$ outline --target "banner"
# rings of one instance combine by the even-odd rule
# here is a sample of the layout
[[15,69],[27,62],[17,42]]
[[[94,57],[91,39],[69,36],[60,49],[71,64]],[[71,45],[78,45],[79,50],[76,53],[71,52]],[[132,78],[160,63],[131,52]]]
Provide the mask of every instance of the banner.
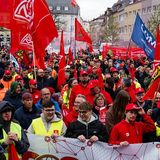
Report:
[[127,57],[131,58],[142,57],[142,56],[145,57],[146,55],[144,51],[140,48],[130,48],[130,57],[129,56],[127,52],[128,52],[128,48],[111,46],[105,45],[107,46],[103,46],[103,51],[102,49],[103,57],[105,57],[107,55],[109,50],[111,50],[113,55],[116,56],[117,56],[121,59],[126,59]]
[[127,147],[121,147],[117,145],[113,146],[111,146],[106,143],[100,142],[92,143],[88,141],[84,142],[86,143],[81,142],[77,139],[59,137],[56,139],[52,139],[49,137],[38,136],[30,134],[28,134],[29,142],[30,140],[30,145],[29,152],[24,156],[23,160],[25,160],[25,157],[29,159],[29,155],[30,157],[37,157],[37,159],[40,159],[41,157],[46,158],[48,157],[63,160],[116,160],[121,160],[119,159],[128,160],[159,160],[160,156],[160,143],[157,142],[155,143],[132,144]]
[[136,19],[134,25],[132,34],[131,38],[138,46],[144,50],[147,56],[150,60],[153,60],[154,58],[154,53],[156,45],[156,42],[154,37],[153,36],[146,27],[142,20],[141,19],[138,13],[137,14]]

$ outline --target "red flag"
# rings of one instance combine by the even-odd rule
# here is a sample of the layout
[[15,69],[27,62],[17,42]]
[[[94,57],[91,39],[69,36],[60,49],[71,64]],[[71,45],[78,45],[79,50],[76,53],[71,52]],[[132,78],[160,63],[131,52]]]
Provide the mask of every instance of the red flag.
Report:
[[13,4],[12,0],[0,0],[0,26],[3,27],[7,28],[11,28],[11,21],[13,13],[12,12],[13,8]]
[[9,145],[8,152],[8,160],[19,160],[19,158],[15,147],[13,143]]
[[71,49],[71,48],[70,46],[68,53],[68,57],[69,59],[68,64],[72,62],[72,64],[74,60],[73,55]]
[[65,70],[64,69],[66,65],[65,57],[64,48],[63,34],[63,30],[61,33],[60,49],[60,54],[59,52],[60,60],[59,64],[58,77],[58,87],[61,91],[62,87],[62,85],[64,85],[66,80],[65,77]]
[[156,68],[160,63],[160,25],[158,25],[157,32],[156,42],[156,46],[154,54],[154,67],[156,70]]
[[76,17],[75,20],[75,40],[80,41],[86,42],[90,44],[92,44],[91,38],[90,37],[86,31],[85,31],[80,23],[77,19]]
[[153,82],[147,91],[144,97],[143,96],[143,100],[155,99],[154,98],[154,96],[156,91],[159,92],[160,92],[160,83],[159,85],[160,81],[160,77],[157,78],[157,79],[153,81]]
[[76,0],[72,0],[71,3],[72,6],[75,7],[77,6],[77,4]]
[[58,33],[55,24],[51,15],[48,8],[47,3],[43,0],[35,0],[34,7],[34,14],[33,25],[31,29],[31,33],[33,41],[34,46],[34,50],[35,56],[36,57],[38,62],[42,69],[43,67],[44,69],[44,64],[45,50],[46,48],[53,39],[54,38],[58,36]]
[[[44,68],[44,64],[45,50],[48,45],[53,39],[54,38],[58,36],[58,33],[56,28],[52,17],[49,11],[47,4],[45,0],[30,0],[26,1],[14,0],[16,1],[11,0],[12,4],[14,2],[12,9],[13,10],[12,17],[13,17],[11,21],[10,21],[12,28],[11,26],[12,31],[16,31],[20,33],[21,35],[21,32],[27,32],[31,34],[33,42],[34,50],[34,55],[35,53],[36,60],[41,68]],[[11,1],[10,0],[6,0],[9,1]]]

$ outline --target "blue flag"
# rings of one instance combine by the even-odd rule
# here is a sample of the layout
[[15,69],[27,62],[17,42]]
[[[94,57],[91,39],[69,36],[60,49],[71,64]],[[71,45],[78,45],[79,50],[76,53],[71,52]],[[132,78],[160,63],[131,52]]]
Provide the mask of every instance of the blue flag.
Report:
[[142,20],[141,19],[138,13],[137,14],[136,19],[134,25],[132,34],[131,38],[134,42],[135,43],[141,48],[143,49],[149,59],[152,60],[154,59],[154,53],[156,45],[156,42],[154,37],[153,36],[146,27]]

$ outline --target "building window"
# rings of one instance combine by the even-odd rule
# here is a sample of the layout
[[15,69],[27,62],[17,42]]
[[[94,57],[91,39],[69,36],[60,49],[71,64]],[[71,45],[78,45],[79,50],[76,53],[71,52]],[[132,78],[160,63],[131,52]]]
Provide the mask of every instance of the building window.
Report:
[[156,11],[157,7],[155,4],[153,7],[153,11]]
[[60,11],[61,9],[60,5],[59,7],[58,5],[56,8],[57,11]]
[[133,10],[133,15],[136,15],[137,14],[136,10]]
[[150,13],[151,11],[151,6],[147,7],[147,12]]
[[145,14],[146,12],[146,8],[142,8],[142,14]]
[[70,10],[69,9],[68,6],[65,6],[64,9],[66,11]]

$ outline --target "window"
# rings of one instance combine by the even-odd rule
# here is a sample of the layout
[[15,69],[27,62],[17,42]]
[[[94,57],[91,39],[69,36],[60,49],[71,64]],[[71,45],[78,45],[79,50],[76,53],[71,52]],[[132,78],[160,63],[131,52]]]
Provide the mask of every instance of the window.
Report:
[[136,15],[137,14],[136,10],[133,10],[133,15]]
[[60,5],[59,7],[58,5],[56,8],[57,11],[60,11],[61,9]]
[[147,7],[147,12],[150,13],[151,11],[151,6]]
[[66,11],[70,10],[69,9],[68,6],[65,6],[64,9]]
[[142,14],[145,14],[146,12],[146,8],[142,8]]

